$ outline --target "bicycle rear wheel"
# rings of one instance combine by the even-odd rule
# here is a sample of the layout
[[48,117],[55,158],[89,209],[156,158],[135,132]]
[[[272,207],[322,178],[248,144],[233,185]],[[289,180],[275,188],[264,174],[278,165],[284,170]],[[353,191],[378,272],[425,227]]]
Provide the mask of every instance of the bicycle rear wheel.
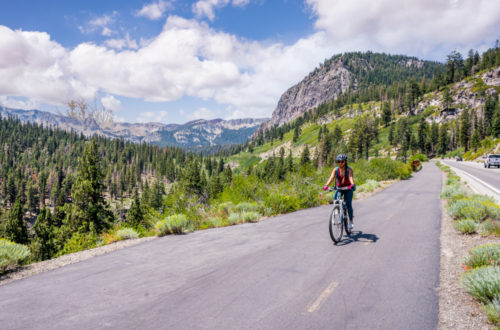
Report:
[[337,203],[333,208],[329,220],[329,229],[330,235],[332,239],[335,243],[337,243],[341,240],[343,232],[343,229],[341,215],[341,211],[340,207]]

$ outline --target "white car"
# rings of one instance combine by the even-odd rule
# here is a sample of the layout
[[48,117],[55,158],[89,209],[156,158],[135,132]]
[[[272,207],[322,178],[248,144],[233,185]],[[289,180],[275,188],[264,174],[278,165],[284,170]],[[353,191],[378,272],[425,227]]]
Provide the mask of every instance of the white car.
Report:
[[485,168],[489,168],[492,166],[500,167],[500,154],[489,154],[486,158],[484,162],[484,166]]

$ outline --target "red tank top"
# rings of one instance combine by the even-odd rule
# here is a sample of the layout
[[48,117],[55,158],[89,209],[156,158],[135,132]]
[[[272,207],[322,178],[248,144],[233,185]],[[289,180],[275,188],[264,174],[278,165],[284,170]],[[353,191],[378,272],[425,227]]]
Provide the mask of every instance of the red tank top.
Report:
[[350,168],[348,167],[346,167],[346,172],[345,170],[344,176],[341,175],[339,166],[338,168],[337,166],[336,172],[337,182],[337,186],[340,187],[347,187],[350,185],[349,176]]

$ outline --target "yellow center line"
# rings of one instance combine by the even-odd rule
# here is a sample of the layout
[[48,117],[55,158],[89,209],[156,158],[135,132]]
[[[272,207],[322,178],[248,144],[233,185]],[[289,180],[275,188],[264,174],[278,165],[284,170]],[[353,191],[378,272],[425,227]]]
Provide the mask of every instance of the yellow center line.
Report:
[[325,289],[315,301],[308,305],[308,313],[312,313],[318,310],[324,302],[339,284],[338,282],[334,281]]

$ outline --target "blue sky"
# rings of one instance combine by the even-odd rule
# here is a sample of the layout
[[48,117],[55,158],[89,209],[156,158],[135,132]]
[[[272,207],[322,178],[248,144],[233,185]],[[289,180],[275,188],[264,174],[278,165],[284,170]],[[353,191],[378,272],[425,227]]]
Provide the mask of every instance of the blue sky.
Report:
[[325,59],[344,51],[367,50],[410,55],[442,62],[450,51],[457,50],[465,54],[471,48],[483,50],[491,46],[500,36],[500,0],[382,0],[378,1],[306,0],[212,0],[96,1],[92,0],[50,1],[12,1],[0,0],[0,90],[0,104],[10,107],[64,112],[66,102],[73,99],[95,101],[113,110],[117,120],[132,122],[160,121],[167,123],[180,123],[199,118],[269,117],[283,92],[299,81]]

